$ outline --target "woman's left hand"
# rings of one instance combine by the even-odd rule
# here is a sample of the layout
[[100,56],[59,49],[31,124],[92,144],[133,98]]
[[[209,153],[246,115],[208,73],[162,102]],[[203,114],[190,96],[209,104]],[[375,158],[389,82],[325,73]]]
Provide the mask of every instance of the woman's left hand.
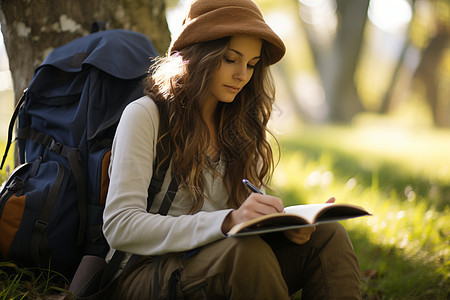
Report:
[[304,227],[297,229],[293,229],[284,231],[285,236],[291,241],[295,243],[300,245],[304,244],[310,240],[311,235],[316,229],[315,225],[314,227]]
[[[304,227],[297,229],[293,229],[284,231],[285,236],[290,240],[295,243],[300,245],[304,244],[310,240],[311,235],[316,229],[315,225],[314,227]],[[333,203],[335,202],[335,198],[333,197],[326,201],[326,203]]]

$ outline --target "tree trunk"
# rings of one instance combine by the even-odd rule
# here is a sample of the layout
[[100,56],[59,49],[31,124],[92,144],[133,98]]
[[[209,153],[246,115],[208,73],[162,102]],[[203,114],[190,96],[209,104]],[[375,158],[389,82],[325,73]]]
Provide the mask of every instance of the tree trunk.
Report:
[[350,122],[355,115],[364,109],[355,85],[354,76],[360,56],[362,46],[364,30],[367,18],[367,13],[369,0],[350,1],[344,0],[336,0],[336,12],[339,22],[335,36],[330,42],[326,42],[316,37],[318,29],[314,28],[315,25],[304,23],[307,35],[317,69],[320,76],[329,110],[328,120],[333,122],[344,123]]
[[338,122],[350,122],[355,115],[363,110],[363,106],[355,85],[354,77],[361,52],[367,15],[369,0],[350,1],[344,0],[337,0],[337,11],[340,17],[341,22],[333,44],[333,59],[336,66],[333,70],[328,71],[331,77],[327,80],[326,95],[330,102],[330,120]]
[[440,65],[444,56],[445,52],[449,47],[450,43],[450,30],[446,24],[438,23],[438,31],[436,35],[432,37],[427,47],[423,50],[421,59],[412,79],[413,83],[417,80],[421,81],[426,89],[425,94],[425,99],[431,110],[434,124],[439,127],[448,127],[449,125],[448,118],[446,113],[444,101],[448,101],[444,97],[440,98],[440,83],[439,79]]
[[98,0],[94,1],[88,0],[43,0],[39,1],[25,0],[0,0],[0,19],[12,75],[16,100],[20,97],[23,91],[28,85],[33,75],[35,69],[52,50],[76,38],[89,34],[93,21],[105,21],[107,29],[127,29],[143,33],[152,41],[159,53],[164,54],[170,42],[170,35],[166,20],[164,0]]
[[381,103],[380,107],[378,111],[381,114],[385,114],[389,113],[394,99],[394,95],[401,77],[401,70],[405,63],[406,55],[411,46],[411,42],[409,37],[414,19],[416,15],[416,0],[411,1],[412,14],[412,18],[408,25],[407,29],[404,35],[405,37],[400,55],[396,63],[391,79],[383,97]]

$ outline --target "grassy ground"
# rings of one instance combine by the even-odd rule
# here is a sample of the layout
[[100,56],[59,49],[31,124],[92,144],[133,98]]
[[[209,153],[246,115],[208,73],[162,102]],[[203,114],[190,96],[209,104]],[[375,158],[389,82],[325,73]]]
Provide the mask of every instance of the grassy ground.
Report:
[[[412,128],[389,127],[385,122],[348,128],[344,127],[303,127],[293,134],[281,136],[282,158],[273,179],[274,193],[282,197],[286,204],[319,203],[334,195],[338,201],[360,205],[372,212],[373,216],[343,222],[349,233],[360,261],[364,299],[447,299],[450,295],[450,155],[450,132]],[[59,287],[64,287],[64,280],[56,274],[45,272],[37,276],[26,270],[19,270],[13,265],[0,265],[0,299],[19,299],[26,293],[32,298],[59,292],[50,282],[57,282]]]
[[283,150],[282,158],[273,180],[273,185],[288,204],[323,202],[331,196],[335,196],[338,201],[360,205],[372,212],[374,216],[343,222],[353,241],[362,272],[362,286],[365,299],[447,299],[450,295],[450,164],[450,132],[404,128],[389,128],[378,125],[352,128],[326,127],[309,127],[280,139]]
[[61,275],[50,270],[38,270],[18,267],[17,265],[11,262],[0,262],[0,299],[4,300],[17,299],[44,299],[48,300],[53,299],[62,299],[65,292],[68,287],[69,282]]

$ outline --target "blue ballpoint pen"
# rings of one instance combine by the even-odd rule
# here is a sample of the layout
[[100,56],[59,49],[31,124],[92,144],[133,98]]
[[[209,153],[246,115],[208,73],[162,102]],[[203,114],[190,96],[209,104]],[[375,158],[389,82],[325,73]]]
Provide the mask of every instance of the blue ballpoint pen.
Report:
[[242,182],[251,190],[255,193],[262,194],[263,194],[262,192],[249,181],[247,179],[243,179]]

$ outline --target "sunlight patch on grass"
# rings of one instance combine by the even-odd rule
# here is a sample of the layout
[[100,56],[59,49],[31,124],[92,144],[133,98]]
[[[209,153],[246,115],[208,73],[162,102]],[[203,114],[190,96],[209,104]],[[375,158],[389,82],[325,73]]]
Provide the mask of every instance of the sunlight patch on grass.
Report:
[[366,118],[355,120],[355,125],[351,127],[337,126],[306,126],[297,130],[297,132],[284,135],[290,140],[298,139],[301,144],[323,147],[327,149],[343,151],[354,156],[359,159],[364,159],[368,162],[376,160],[383,160],[397,163],[408,171],[419,175],[423,174],[436,179],[443,178],[450,182],[450,137],[450,130],[435,130],[426,127],[418,128],[414,126],[400,126],[397,122],[387,118]]

